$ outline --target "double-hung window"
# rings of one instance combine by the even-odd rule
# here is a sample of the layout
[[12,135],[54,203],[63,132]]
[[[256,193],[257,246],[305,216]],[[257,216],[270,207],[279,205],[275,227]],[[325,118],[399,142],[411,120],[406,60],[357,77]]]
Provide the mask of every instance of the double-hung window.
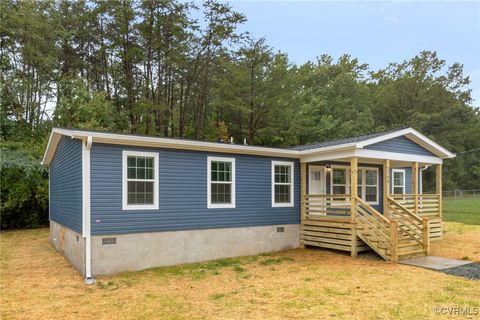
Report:
[[332,168],[331,187],[331,193],[334,194],[348,194],[349,191],[348,186],[347,169],[345,168]]
[[393,182],[392,186],[393,190],[393,194],[405,194],[405,170],[403,169],[392,169]]
[[123,170],[122,174],[123,180],[123,199],[122,204],[123,210],[158,209],[158,153],[148,152],[123,151],[123,157],[122,162]]
[[294,166],[293,162],[272,161],[272,207],[292,207],[294,202],[293,187],[293,174]]
[[378,169],[374,168],[359,168],[357,173],[358,177],[357,183],[358,183],[357,191],[360,198],[364,200],[368,203],[374,205],[379,203],[378,196],[379,198],[379,185],[378,187],[379,179],[379,173]]
[[376,169],[363,169],[363,175],[365,178],[365,190],[363,199],[367,202],[371,204],[378,204],[378,170]]
[[208,196],[208,201],[207,208],[235,208],[235,158],[212,157],[208,157],[208,166],[207,170],[208,180],[207,190]]

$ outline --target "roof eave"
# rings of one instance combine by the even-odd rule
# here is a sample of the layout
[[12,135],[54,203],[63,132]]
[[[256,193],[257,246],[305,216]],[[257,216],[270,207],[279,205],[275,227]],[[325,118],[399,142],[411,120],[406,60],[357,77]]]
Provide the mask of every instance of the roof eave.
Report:
[[187,150],[203,151],[207,151],[223,153],[236,153],[254,155],[270,156],[300,159],[300,152],[296,150],[278,149],[265,147],[249,146],[230,144],[222,144],[213,142],[193,141],[180,140],[152,137],[132,136],[120,134],[93,132],[54,128],[50,136],[49,140],[42,162],[43,165],[48,165],[51,161],[56,148],[62,135],[72,137],[70,138],[84,139],[90,136],[95,143],[104,143],[151,147],[158,147]]

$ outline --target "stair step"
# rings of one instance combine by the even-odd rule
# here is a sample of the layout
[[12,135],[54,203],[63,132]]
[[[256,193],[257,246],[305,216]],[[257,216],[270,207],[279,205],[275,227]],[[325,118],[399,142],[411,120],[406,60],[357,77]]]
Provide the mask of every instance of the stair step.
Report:
[[417,242],[413,242],[415,241],[407,243],[402,243],[398,244],[397,248],[402,248],[409,247],[418,246],[422,247],[422,245],[421,245]]
[[423,253],[425,254],[426,252],[425,250],[421,249],[420,250],[416,250],[400,252],[399,253],[398,255],[401,256],[416,254]]

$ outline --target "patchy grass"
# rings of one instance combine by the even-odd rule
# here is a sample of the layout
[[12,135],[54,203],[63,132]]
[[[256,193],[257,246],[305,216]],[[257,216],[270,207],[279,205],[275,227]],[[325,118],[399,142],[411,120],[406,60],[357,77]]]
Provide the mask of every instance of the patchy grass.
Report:
[[445,200],[443,203],[443,215],[444,221],[455,222],[467,225],[473,225],[480,226],[480,199],[467,199],[463,200]]
[[[479,282],[432,271],[382,261],[373,254],[362,254],[356,260],[345,254],[323,250],[293,250],[277,253],[219,260],[168,267],[155,268],[138,272],[128,272],[109,277],[99,277],[95,286],[85,286],[82,278],[61,255],[56,252],[48,242],[48,229],[7,232],[1,234],[0,319],[195,319],[302,319],[306,318],[317,319],[329,318],[346,319],[433,319],[439,317],[432,311],[436,307],[454,307],[459,306],[480,307],[480,289]],[[443,241],[432,245],[435,254],[479,260],[480,236],[480,226],[446,221],[445,226],[446,232]]]
[[471,200],[450,200],[444,201],[444,209],[443,216],[444,220],[443,227],[444,232],[443,241],[432,243],[431,250],[431,254],[451,258],[474,261],[480,261],[480,200]]

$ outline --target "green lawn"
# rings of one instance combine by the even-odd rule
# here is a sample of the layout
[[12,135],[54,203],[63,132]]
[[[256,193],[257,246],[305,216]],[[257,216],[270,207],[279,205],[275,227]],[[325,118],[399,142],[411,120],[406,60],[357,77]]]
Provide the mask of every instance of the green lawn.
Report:
[[480,225],[480,199],[472,200],[474,199],[466,199],[464,200],[444,200],[443,205],[443,215],[444,221],[454,222],[458,222],[463,224],[474,225]]

